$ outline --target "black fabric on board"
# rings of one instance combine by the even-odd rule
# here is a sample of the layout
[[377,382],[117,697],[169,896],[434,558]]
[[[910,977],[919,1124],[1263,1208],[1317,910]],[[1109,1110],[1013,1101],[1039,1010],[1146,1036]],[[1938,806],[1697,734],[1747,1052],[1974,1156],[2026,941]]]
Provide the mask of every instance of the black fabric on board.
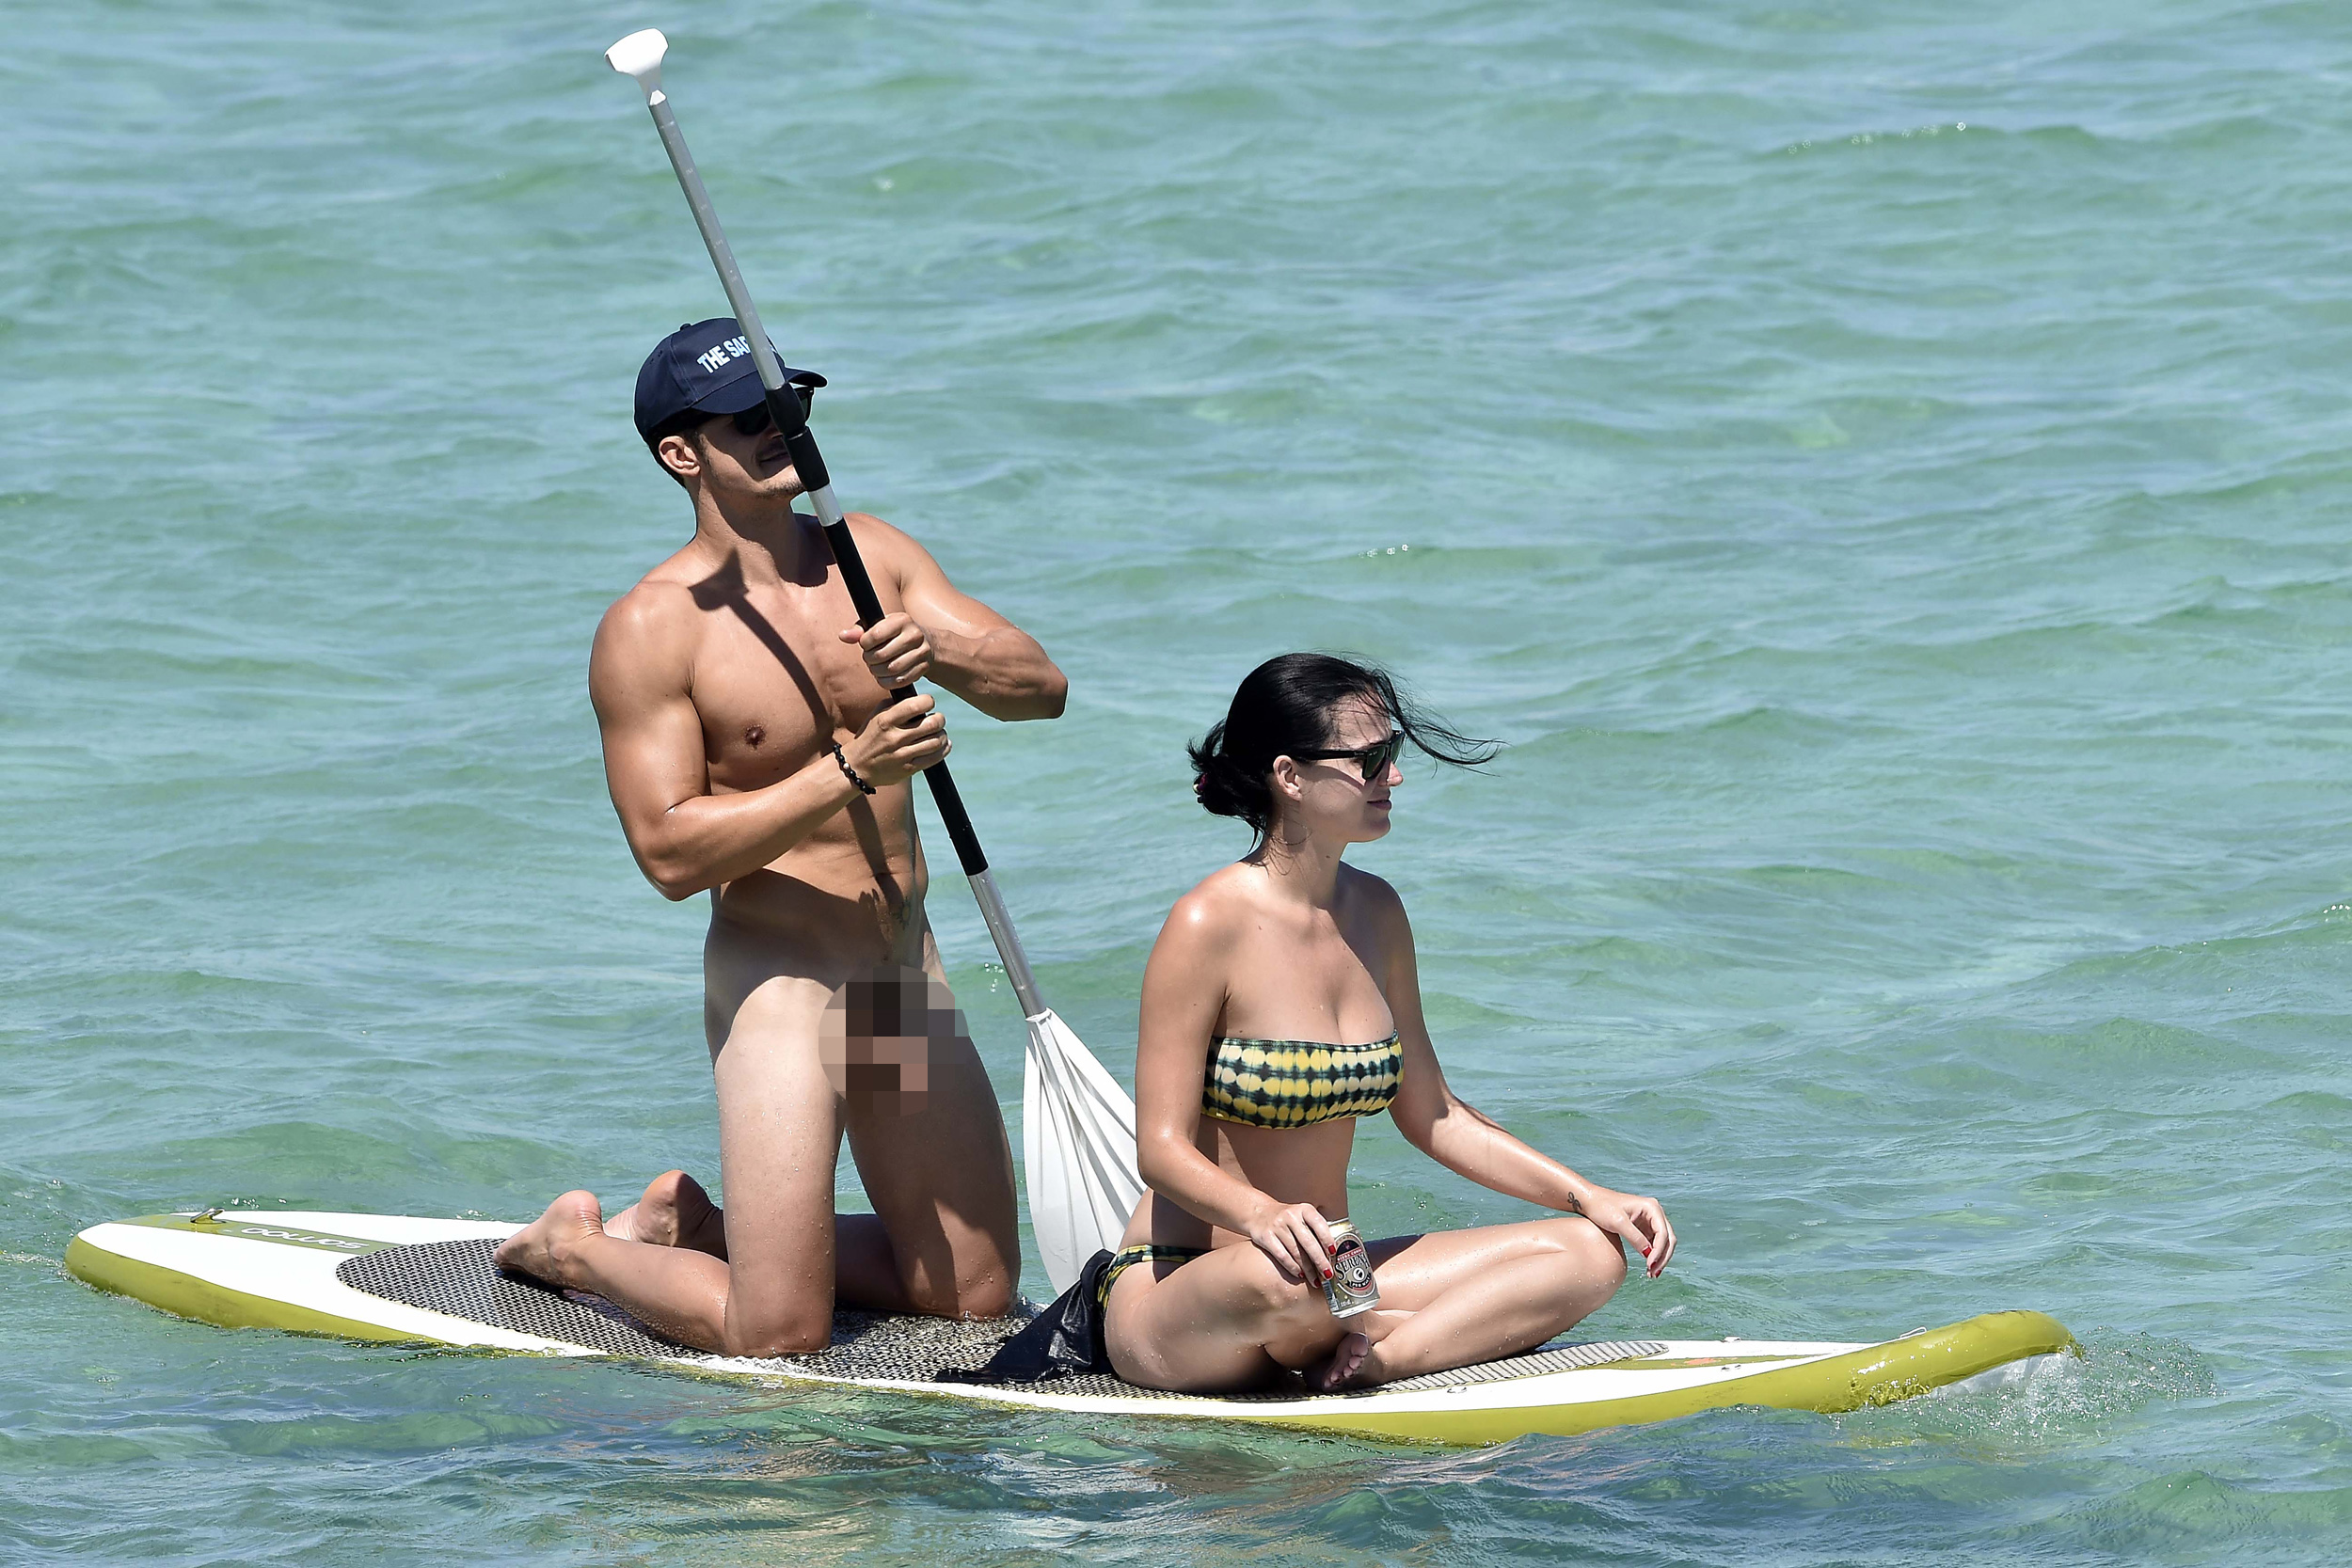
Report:
[[1104,1342],[1101,1281],[1114,1256],[1104,1249],[1089,1259],[1074,1285],[1005,1342],[984,1366],[977,1369],[945,1368],[934,1373],[934,1381],[975,1385],[1043,1382],[1060,1378],[1112,1371]]

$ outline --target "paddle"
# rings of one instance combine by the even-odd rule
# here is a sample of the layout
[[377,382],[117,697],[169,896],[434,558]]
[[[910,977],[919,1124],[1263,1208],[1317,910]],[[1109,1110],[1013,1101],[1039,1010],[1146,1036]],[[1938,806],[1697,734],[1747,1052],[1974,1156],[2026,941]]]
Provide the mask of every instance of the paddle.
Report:
[[[1024,1148],[1034,1235],[1057,1292],[1070,1288],[1092,1252],[1116,1244],[1144,1187],[1136,1169],[1134,1104],[1083,1043],[1042,1001],[1019,940],[949,771],[943,761],[924,774],[1028,1025],[1024,1103]],[[883,614],[798,396],[786,387],[778,362],[659,80],[667,39],[657,29],[629,34],[605,53],[612,68],[637,80],[752,356],[772,419],[782,434],[863,626],[871,627]],[[903,688],[891,693],[894,702],[913,694]]]

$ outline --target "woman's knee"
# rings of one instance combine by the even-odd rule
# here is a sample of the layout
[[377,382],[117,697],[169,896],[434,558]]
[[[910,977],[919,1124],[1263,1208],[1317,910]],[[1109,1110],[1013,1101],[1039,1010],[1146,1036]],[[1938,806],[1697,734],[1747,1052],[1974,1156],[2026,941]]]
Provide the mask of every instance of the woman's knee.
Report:
[[1312,1317],[1319,1312],[1327,1314],[1328,1303],[1319,1282],[1290,1279],[1261,1253],[1244,1277],[1248,1307],[1254,1316],[1269,1326]]
[[1628,1266],[1624,1246],[1619,1238],[1578,1214],[1546,1222],[1550,1240],[1574,1265],[1577,1275],[1613,1292],[1627,1277]]

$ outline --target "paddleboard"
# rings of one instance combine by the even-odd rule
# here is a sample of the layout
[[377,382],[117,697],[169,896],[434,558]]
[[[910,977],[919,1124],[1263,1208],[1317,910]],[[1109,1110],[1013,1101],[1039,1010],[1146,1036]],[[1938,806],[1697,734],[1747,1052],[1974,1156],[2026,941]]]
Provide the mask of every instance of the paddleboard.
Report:
[[1104,1374],[1013,1386],[934,1382],[940,1369],[979,1367],[1018,1324],[838,1313],[830,1349],[804,1356],[765,1359],[717,1356],[662,1341],[609,1302],[503,1275],[491,1263],[492,1247],[518,1227],[514,1224],[326,1212],[212,1211],[102,1223],[79,1233],[65,1255],[68,1270],[89,1284],[203,1323],[386,1341],[574,1356],[625,1356],[705,1372],[746,1374],[1051,1412],[1249,1422],[1400,1440],[1480,1445],[1537,1433],[1568,1434],[1738,1405],[1834,1412],[1891,1403],[2024,1358],[2072,1351],[2073,1336],[2050,1317],[2032,1311],[1996,1312],[1878,1343],[1640,1339],[1555,1343],[1522,1355],[1353,1391],[1316,1395],[1298,1388],[1241,1396],[1192,1396],[1143,1389]]

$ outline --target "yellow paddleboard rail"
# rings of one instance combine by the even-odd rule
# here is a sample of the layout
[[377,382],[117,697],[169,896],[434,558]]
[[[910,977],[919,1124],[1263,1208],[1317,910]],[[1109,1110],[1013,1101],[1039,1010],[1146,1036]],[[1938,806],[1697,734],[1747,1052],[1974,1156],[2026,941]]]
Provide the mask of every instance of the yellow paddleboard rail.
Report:
[[2040,1311],[2017,1310],[1986,1314],[1820,1361],[1705,1386],[1575,1404],[1387,1413],[1334,1408],[1329,1414],[1275,1418],[1284,1424],[1420,1441],[1478,1446],[1531,1434],[1572,1435],[1613,1426],[1649,1423],[1720,1408],[1753,1406],[1836,1413],[1896,1402],[2030,1355],[2076,1351],[2076,1340],[2062,1324]]
[[164,1266],[123,1257],[76,1237],[68,1246],[64,1261],[70,1274],[96,1288],[134,1298],[181,1317],[226,1327],[276,1329],[379,1342],[417,1342],[413,1338],[376,1325],[242,1291]]

